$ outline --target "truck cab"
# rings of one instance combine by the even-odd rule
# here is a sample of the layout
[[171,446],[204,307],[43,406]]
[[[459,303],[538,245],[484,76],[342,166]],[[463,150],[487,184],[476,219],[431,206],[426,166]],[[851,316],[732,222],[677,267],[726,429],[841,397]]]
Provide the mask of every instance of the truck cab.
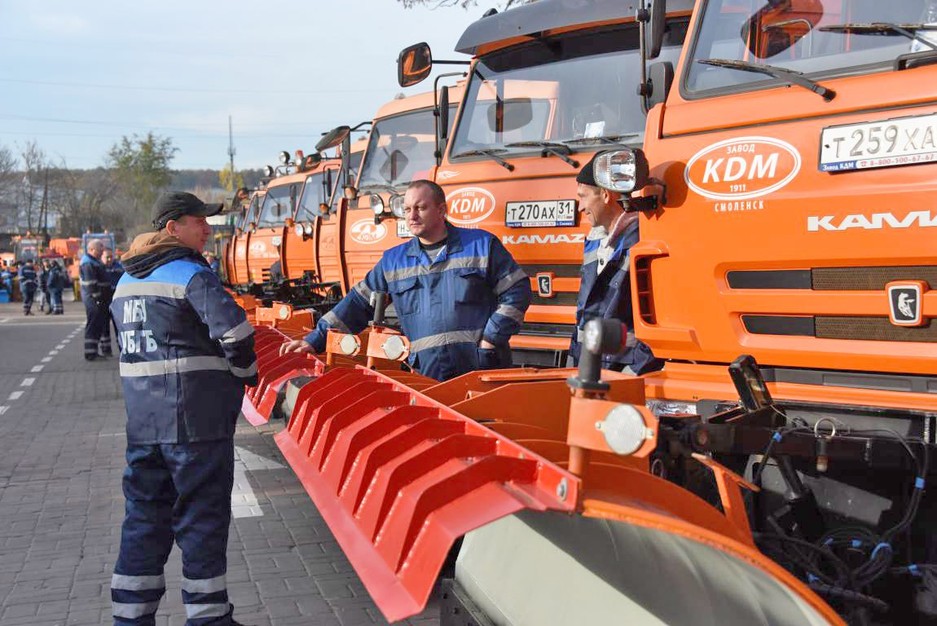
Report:
[[[596,151],[618,146],[640,147],[644,138],[645,116],[635,92],[641,80],[637,2],[597,1],[572,9],[562,2],[546,0],[488,15],[469,26],[456,45],[456,51],[472,56],[465,94],[436,179],[448,195],[449,221],[459,226],[484,229],[496,235],[530,277],[533,297],[520,334],[512,339],[516,364],[564,366],[574,324],[584,243],[590,230],[578,218],[575,177]],[[662,56],[676,62],[686,31],[690,2],[673,6]],[[416,81],[423,58],[428,76],[432,52],[414,45],[401,54],[401,77]]]

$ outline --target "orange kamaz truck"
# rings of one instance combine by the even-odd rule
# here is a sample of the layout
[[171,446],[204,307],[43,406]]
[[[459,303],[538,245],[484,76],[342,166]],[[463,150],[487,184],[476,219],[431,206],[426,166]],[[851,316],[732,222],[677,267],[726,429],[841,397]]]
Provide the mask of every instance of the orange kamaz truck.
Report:
[[[445,107],[444,119],[451,120],[461,97],[462,88],[457,86],[447,91],[448,101],[440,104],[433,92],[418,94],[393,100],[383,105],[377,112],[371,125],[367,146],[358,173],[355,186],[348,190],[349,199],[340,215],[340,227],[342,234],[341,255],[346,291],[364,278],[367,272],[377,263],[384,251],[405,241],[410,235],[402,218],[403,196],[407,186],[414,179],[436,179],[436,154],[445,148],[446,132],[440,132],[436,112]],[[348,126],[335,130],[319,148],[324,149],[347,138]]]
[[256,224],[256,220],[266,192],[265,188],[260,188],[251,192],[249,203],[243,211],[236,225],[234,236],[226,249],[225,258],[227,263],[226,272],[227,281],[233,287],[240,289],[246,288],[250,284],[249,271],[249,259],[248,252],[252,228],[252,224]]
[[[565,437],[569,452],[567,468],[581,480],[583,521],[519,513],[468,535],[460,552],[452,595],[465,598],[460,610],[477,611],[499,623],[563,623],[555,618],[576,597],[580,607],[617,606],[625,622],[679,624],[932,624],[937,620],[937,536],[934,532],[933,457],[937,423],[937,372],[934,232],[937,210],[937,2],[904,0],[886,3],[850,0],[698,0],[680,62],[656,58],[642,91],[649,113],[643,149],[613,149],[596,164],[600,184],[630,196],[629,204],[641,213],[641,241],[630,250],[636,335],[668,362],[662,371],[643,378],[633,399],[617,403],[607,395],[612,376],[587,366],[569,381],[572,398]],[[589,352],[616,351],[621,344],[621,331],[597,323],[586,332]],[[670,2],[657,0],[648,16],[648,60],[659,47]],[[635,470],[610,483],[598,454],[632,461]],[[718,510],[720,529],[704,516]]]
[[[448,574],[439,597],[441,624],[899,625],[936,623],[937,562],[930,489],[937,420],[933,228],[937,179],[937,6],[928,0],[696,0],[679,60],[658,55],[678,24],[665,19],[680,6],[659,0],[637,8],[640,86],[636,107],[648,110],[642,148],[608,144],[596,167],[597,179],[640,213],[641,237],[629,256],[636,335],[667,361],[663,371],[640,378],[599,370],[600,354],[619,350],[628,336],[607,319],[589,322],[579,371],[526,369],[476,372],[420,390],[368,367],[322,369],[300,388],[288,426],[276,439],[386,618],[393,621],[422,611],[441,570]],[[504,28],[513,37],[561,56],[569,29],[545,30],[543,21],[525,20]],[[569,7],[569,2],[543,0],[517,10]],[[262,368],[279,377],[285,364],[274,357]],[[574,3],[582,15],[593,6]]]
[[[640,83],[638,3],[608,1],[577,3],[546,0],[499,13],[494,10],[469,26],[458,42],[455,50],[472,56],[463,102],[435,179],[446,191],[449,221],[458,226],[484,229],[496,234],[529,276],[534,294],[520,334],[512,339],[517,364],[564,366],[575,321],[576,301],[587,225],[580,222],[577,209],[575,176],[596,151],[616,146],[641,146],[646,116],[634,94]],[[427,44],[418,44],[400,52],[397,77],[402,86],[415,84],[430,74],[434,62]],[[689,0],[673,6],[662,55],[675,62],[686,32],[690,6]]]

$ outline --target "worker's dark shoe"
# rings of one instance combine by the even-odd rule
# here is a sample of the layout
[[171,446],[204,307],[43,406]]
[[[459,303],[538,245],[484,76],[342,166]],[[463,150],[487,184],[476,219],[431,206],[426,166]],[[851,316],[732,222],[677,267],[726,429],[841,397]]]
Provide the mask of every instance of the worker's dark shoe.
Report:
[[86,361],[93,361],[97,359],[98,357],[98,355],[85,355],[84,357]]

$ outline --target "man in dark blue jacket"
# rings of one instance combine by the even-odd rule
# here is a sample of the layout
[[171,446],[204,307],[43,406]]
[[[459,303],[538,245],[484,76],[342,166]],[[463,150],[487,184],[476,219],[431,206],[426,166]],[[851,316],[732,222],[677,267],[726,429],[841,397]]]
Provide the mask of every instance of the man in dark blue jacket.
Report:
[[51,261],[47,279],[50,302],[50,309],[53,314],[61,316],[64,312],[62,294],[67,282],[65,273],[61,266],[55,261]]
[[638,240],[639,214],[624,210],[621,194],[598,187],[594,175],[594,162],[598,154],[577,174],[579,210],[588,220],[592,228],[586,239],[576,314],[577,328],[571,339],[570,354],[574,365],[578,365],[583,330],[587,322],[593,319],[616,319],[627,325],[626,346],[616,355],[603,355],[602,368],[636,374],[641,374],[661,369],[663,363],[653,355],[649,347],[635,338],[629,274],[630,249]]
[[86,360],[92,361],[99,357],[106,357],[111,356],[108,331],[108,343],[101,348],[107,347],[106,351],[98,352],[102,337],[107,329],[109,317],[108,306],[106,295],[109,291],[109,281],[106,269],[101,259],[105,248],[103,242],[99,239],[91,239],[86,246],[86,253],[82,256],[79,266],[79,272],[81,291],[81,297],[86,309],[86,324],[84,336],[84,356]]
[[230,626],[234,624],[226,584],[226,550],[231,512],[234,454],[233,437],[245,386],[258,383],[252,326],[199,253],[212,233],[205,217],[220,212],[221,205],[207,205],[191,194],[175,192],[162,195],[154,209],[154,224],[159,232],[139,235],[124,258],[125,273],[115,291],[111,310],[119,331],[120,369],[127,411],[127,467],[123,478],[126,512],[111,588],[114,624],[151,624],[165,589],[163,568],[175,540],[182,552],[183,568],[182,595],[189,625]]
[[27,259],[20,268],[18,273],[19,279],[19,286],[23,299],[24,315],[32,315],[31,311],[38,284],[38,275],[32,261]]
[[334,309],[321,318],[316,328],[302,340],[291,341],[281,346],[281,352],[320,352],[324,350],[327,332],[331,328],[344,332],[358,333],[364,329],[373,314],[370,295],[376,291],[387,292],[393,301],[403,333],[410,341],[410,365],[425,376],[444,381],[472,370],[510,367],[512,363],[509,338],[518,331],[531,297],[530,280],[497,238],[484,230],[459,228],[445,222],[446,200],[442,189],[432,181],[418,180],[410,184],[404,199],[407,224],[414,238],[387,251],[378,263]]

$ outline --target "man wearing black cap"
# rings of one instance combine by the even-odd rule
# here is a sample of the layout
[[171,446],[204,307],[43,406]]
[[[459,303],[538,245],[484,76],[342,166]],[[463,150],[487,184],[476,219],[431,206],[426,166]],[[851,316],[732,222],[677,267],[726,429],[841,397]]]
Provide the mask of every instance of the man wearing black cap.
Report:
[[233,436],[245,386],[258,382],[252,328],[243,311],[227,293],[200,253],[212,232],[205,218],[221,211],[221,204],[206,204],[190,193],[173,192],[162,195],[154,206],[153,222],[158,231],[137,236],[123,260],[126,272],[117,284],[111,307],[121,346],[120,369],[127,411],[127,465],[122,482],[126,505],[119,553],[111,582],[114,624],[152,624],[165,587],[163,568],[175,540],[181,549],[183,564],[182,595],[189,625],[235,625],[226,587],[226,550],[230,520],[234,457]]
[[583,330],[587,321],[594,319],[618,319],[628,327],[626,347],[617,355],[603,355],[602,368],[639,374],[660,369],[663,363],[654,357],[649,347],[635,338],[629,276],[630,249],[638,240],[638,214],[625,209],[622,194],[601,188],[597,185],[594,174],[595,155],[577,175],[579,211],[588,221],[592,229],[586,238],[580,288],[577,300],[577,328],[571,339],[570,352],[574,365],[578,365]]

